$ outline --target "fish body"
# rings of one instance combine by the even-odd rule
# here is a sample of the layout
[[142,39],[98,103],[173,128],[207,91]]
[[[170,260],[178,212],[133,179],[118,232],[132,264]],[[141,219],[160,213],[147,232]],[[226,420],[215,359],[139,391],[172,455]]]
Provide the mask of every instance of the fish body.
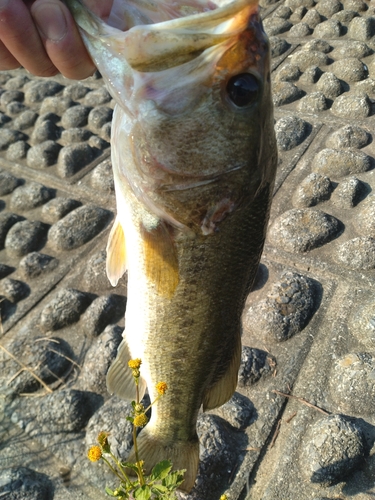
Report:
[[268,41],[262,29],[256,0],[234,0],[170,2],[157,0],[117,1],[106,23],[89,13],[78,0],[67,0],[90,52],[116,102],[112,128],[112,160],[116,192],[117,218],[111,232],[107,249],[107,273],[113,285],[128,268],[128,298],[124,339],[106,378],[109,391],[127,399],[135,399],[135,390],[127,360],[137,358],[142,359],[140,393],[148,389],[152,401],[157,395],[155,384],[161,380],[167,383],[168,391],[153,407],[151,420],[139,436],[138,449],[148,471],[162,459],[171,459],[175,468],[187,470],[182,488],[189,491],[194,483],[198,466],[199,448],[196,427],[198,411],[215,408],[225,403],[235,391],[241,354],[241,316],[246,296],[255,278],[265,238],[277,160],[271,97]]

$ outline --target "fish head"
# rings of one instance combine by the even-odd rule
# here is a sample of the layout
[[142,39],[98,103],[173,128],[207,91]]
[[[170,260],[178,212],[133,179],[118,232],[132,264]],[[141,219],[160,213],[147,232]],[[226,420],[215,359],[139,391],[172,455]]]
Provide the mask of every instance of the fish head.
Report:
[[189,226],[205,233],[203,220],[213,205],[235,207],[243,200],[253,196],[262,184],[272,179],[275,151],[270,84],[269,43],[262,27],[257,0],[217,0],[216,4],[209,0],[182,0],[177,2],[153,0],[143,0],[136,3],[129,0],[116,0],[107,24],[81,8],[79,0],[68,0],[68,4],[75,9],[75,17],[81,27],[90,52],[107,83],[120,109],[114,121],[112,139],[127,145],[123,150],[127,160],[119,158],[117,183],[126,182],[139,199],[155,214],[175,223],[176,227]]

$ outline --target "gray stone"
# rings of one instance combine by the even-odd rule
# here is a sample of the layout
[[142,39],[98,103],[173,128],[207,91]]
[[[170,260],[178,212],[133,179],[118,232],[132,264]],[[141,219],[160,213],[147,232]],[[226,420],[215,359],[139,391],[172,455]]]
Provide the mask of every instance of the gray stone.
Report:
[[297,106],[298,111],[305,113],[314,114],[327,110],[328,106],[327,100],[323,92],[317,91],[319,92],[313,92],[303,97],[300,101]]
[[8,469],[7,468],[0,470],[0,497],[4,498],[4,500],[52,500],[54,493],[54,487],[52,482],[47,475],[35,471],[26,467],[13,467]]
[[80,105],[76,105],[68,109],[62,116],[61,120],[62,126],[66,129],[78,127],[82,127],[87,125],[87,119],[90,112],[92,108],[87,106]]
[[5,241],[5,247],[10,254],[18,256],[22,256],[32,251],[37,250],[43,246],[44,246],[47,232],[47,226],[38,221],[31,221],[25,220],[16,223],[8,231]]
[[240,387],[250,386],[254,384],[263,377],[265,377],[273,373],[276,367],[276,360],[272,355],[265,351],[259,349],[242,346],[241,362],[238,374],[238,383]]
[[340,22],[340,24],[346,27],[348,27],[349,23],[353,20],[352,19],[358,16],[358,14],[356,11],[342,10],[333,15],[331,19]]
[[50,272],[55,269],[58,263],[57,259],[48,255],[43,254],[36,252],[32,252],[26,256],[21,260],[19,265],[19,269],[22,275],[26,279],[33,279],[43,274],[46,274]]
[[275,106],[279,106],[291,103],[300,98],[303,94],[301,90],[297,86],[290,82],[280,81],[282,82],[276,82],[273,87],[273,101]]
[[8,160],[15,161],[21,159],[23,159],[27,157],[27,152],[28,152],[30,148],[29,144],[25,141],[21,140],[14,143],[10,145],[6,153],[6,156]]
[[105,86],[103,86],[99,88],[88,92],[85,96],[83,100],[83,103],[88,106],[93,106],[91,107],[97,106],[108,103],[110,102],[112,98]]
[[321,17],[317,10],[315,9],[310,9],[303,18],[303,22],[307,24],[311,29],[314,29],[321,21]]
[[340,150],[327,148],[320,151],[314,158],[312,165],[312,171],[325,175],[329,175],[333,178],[340,178],[346,176],[365,172],[372,168],[373,162],[372,158],[360,151],[352,150]]
[[287,51],[290,46],[290,44],[284,39],[282,39],[276,36],[270,36],[269,38],[271,49],[271,55],[273,58],[281,55],[285,52]]
[[86,141],[90,138],[92,134],[89,130],[81,128],[77,128],[66,129],[68,130],[63,130],[61,134],[61,143],[64,145],[68,145],[72,143],[78,143]]
[[0,263],[0,280],[1,280],[10,274],[14,272],[15,269],[14,268],[7,265],[3,264]]
[[8,172],[4,170],[0,169],[0,196],[3,196],[8,194],[12,192],[18,185],[20,181],[18,179]]
[[35,168],[39,169],[48,167],[55,164],[57,161],[57,159],[61,146],[52,140],[47,141],[42,143],[34,146],[29,149],[27,153],[27,163],[29,167]]
[[102,150],[106,149],[111,146],[110,145],[107,141],[95,135],[93,135],[89,138],[88,142],[89,146],[95,149],[95,148],[101,151]]
[[100,134],[102,138],[103,139],[108,142],[110,142],[111,138],[111,123],[109,122],[105,124],[101,127]]
[[273,16],[279,17],[285,19],[289,19],[292,13],[292,11],[289,6],[281,5],[274,11]]
[[373,50],[369,48],[367,44],[363,42],[347,40],[344,45],[335,48],[333,55],[341,59],[352,58],[357,58],[357,60],[372,54]]
[[80,246],[94,238],[107,224],[110,217],[110,212],[93,205],[85,205],[74,210],[52,226],[49,232],[48,240],[53,249],[60,250],[71,250]]
[[107,289],[110,285],[106,272],[106,251],[102,251],[93,255],[88,262],[83,278],[83,282],[86,290],[90,292],[95,293],[99,289]]
[[94,300],[82,316],[81,320],[84,326],[84,331],[89,335],[96,337],[101,333],[108,324],[113,323],[119,320],[124,316],[126,303],[126,298],[118,295],[112,295],[101,296]]
[[266,32],[268,36],[274,36],[285,32],[289,30],[293,25],[291,22],[285,19],[277,17],[269,17],[271,18],[267,18],[263,21],[263,25]]
[[345,10],[353,10],[359,12],[363,12],[367,10],[368,6],[364,0],[343,0],[343,5]]
[[36,128],[37,127],[43,123],[45,121],[50,121],[56,124],[60,121],[60,117],[55,113],[51,112],[45,112],[47,113],[40,114],[37,119],[35,123]]
[[95,155],[93,148],[89,145],[85,143],[77,143],[68,146],[64,146],[59,153],[57,169],[58,173],[61,178],[67,178],[72,176],[80,170],[87,165],[94,159]]
[[298,67],[294,65],[290,64],[286,64],[282,66],[282,67],[277,73],[275,77],[275,81],[296,81],[300,77],[301,73]]
[[305,84],[311,84],[316,83],[319,79],[323,72],[321,71],[319,67],[315,66],[309,66],[304,72],[299,79],[300,83]]
[[371,139],[371,135],[367,131],[360,127],[353,125],[345,125],[345,126],[336,131],[329,136],[325,144],[330,148],[338,149],[341,148],[355,148],[359,149],[367,145]]
[[14,127],[19,130],[23,130],[29,128],[33,126],[38,117],[37,113],[31,110],[24,110],[14,121]]
[[228,422],[233,427],[239,430],[246,428],[250,423],[253,418],[255,418],[255,409],[253,403],[246,397],[239,393],[235,392],[231,399],[226,403],[220,407],[216,410],[216,414],[217,414]]
[[114,181],[113,177],[111,160],[107,159],[95,168],[92,174],[90,179],[90,183],[93,188],[102,192],[113,193],[114,191]]
[[326,40],[318,39],[313,39],[309,41],[303,46],[303,50],[312,51],[322,52],[327,54],[328,53],[332,51],[332,47]]
[[82,205],[80,202],[76,200],[68,198],[59,197],[50,201],[43,206],[42,211],[42,216],[45,221],[52,224],[58,221],[70,212],[75,209]]
[[314,173],[311,173],[302,181],[293,195],[293,206],[300,208],[305,208],[314,206],[323,201],[329,199],[332,191],[334,190],[330,180],[327,176]]
[[0,151],[5,150],[12,144],[18,141],[23,140],[26,138],[25,134],[16,130],[10,129],[0,128]]
[[317,5],[316,8],[319,13],[324,17],[329,18],[334,14],[340,11],[342,8],[341,2],[338,0],[320,0]]
[[340,81],[334,74],[330,72],[325,72],[320,78],[317,84],[317,89],[323,93],[325,97],[329,99],[333,99],[340,95],[343,91],[343,89]]
[[370,115],[371,111],[371,103],[367,95],[359,95],[351,93],[345,93],[337,98],[334,103],[331,110],[334,115],[338,117],[350,119],[360,119],[365,118]]
[[321,23],[315,27],[313,35],[318,38],[328,39],[337,38],[341,36],[343,31],[341,23],[339,21],[332,19],[327,20]]
[[25,111],[27,108],[23,103],[15,101],[11,101],[6,107],[6,111],[7,115],[14,117]]
[[5,83],[4,88],[8,90],[20,90],[24,85],[30,81],[30,79],[28,76],[24,75],[20,74],[22,75],[18,75],[11,78]]
[[375,238],[375,198],[373,194],[372,196],[368,196],[364,203],[362,204],[360,209],[358,213],[358,217],[356,221],[356,228],[357,232],[364,236],[370,236]]
[[0,104],[4,110],[8,104],[15,101],[22,102],[24,101],[24,93],[18,90],[8,90],[4,92],[3,92],[0,97]]
[[14,190],[11,196],[10,203],[10,208],[15,211],[27,211],[37,207],[44,204],[54,197],[54,191],[39,183],[35,182],[28,182]]
[[[373,352],[375,345],[375,305],[373,296],[370,294],[363,298],[359,305],[352,310],[347,323],[350,334],[368,349]],[[350,363],[345,367],[345,361],[339,369],[348,369],[349,376],[352,370],[358,367],[360,371],[364,368],[368,375],[374,380],[375,372],[367,369],[374,364],[373,354],[369,357],[362,360],[363,356],[358,358],[358,353],[349,356]],[[366,415],[375,404],[373,399],[369,402],[366,396],[363,401],[359,402],[361,406],[365,405],[368,406],[364,413]],[[369,393],[373,388],[374,382],[370,382]],[[359,373],[358,376],[365,380],[364,373]],[[339,398],[348,400],[350,394],[349,393],[346,398]],[[349,365],[356,363],[353,367]],[[362,366],[365,362],[366,366]]]
[[290,29],[289,34],[290,37],[296,37],[301,38],[307,36],[311,34],[312,30],[308,24],[304,22],[299,22],[301,23],[296,24]]
[[306,438],[306,443],[303,449],[303,472],[309,478],[312,483],[317,483],[323,486],[329,486],[337,483],[347,478],[348,474],[358,467],[363,462],[366,452],[365,439],[362,431],[356,423],[354,419],[341,415],[330,415],[316,422],[308,431]]
[[338,187],[334,191],[332,198],[331,198],[334,204],[346,209],[351,208],[357,205],[361,199],[365,192],[365,186],[360,180],[355,177],[351,177],[346,179],[339,183]]
[[88,295],[77,290],[73,289],[60,289],[55,296],[43,309],[41,313],[39,322],[41,330],[44,332],[53,331],[63,328],[76,322],[80,319],[81,314],[87,309],[91,301]]
[[320,210],[308,208],[306,209],[292,209],[279,216],[272,225],[269,232],[269,238],[272,243],[289,252],[294,252],[301,253],[310,251],[323,245],[329,242],[336,237],[337,237],[341,230],[341,224],[336,218]]
[[8,232],[12,226],[21,221],[25,218],[12,213],[7,212],[9,213],[0,214],[0,250],[4,248],[5,239]]
[[345,81],[350,83],[357,82],[363,80],[369,75],[365,66],[359,59],[351,57],[346,57],[345,59],[334,62],[332,66],[332,72],[339,78]]
[[289,117],[282,118],[276,122],[275,128],[277,144],[278,148],[283,151],[287,151],[299,145],[305,139],[309,132],[309,127],[307,122],[295,116],[287,116]]
[[1,112],[0,113],[0,127],[2,127],[2,126],[12,120],[11,119],[11,118],[5,114]]
[[59,129],[53,121],[49,120],[46,120],[36,126],[35,127],[31,135],[31,140],[33,144],[39,144],[49,140],[56,140],[59,136]]
[[113,110],[106,106],[95,107],[95,108],[91,110],[88,116],[88,125],[92,131],[96,132],[100,132],[101,127],[106,123],[112,121]]
[[371,78],[367,78],[367,79],[356,83],[352,88],[353,88],[353,92],[363,96],[363,94],[367,94],[370,98],[375,98],[375,80]]
[[324,66],[328,64],[329,58],[326,53],[316,50],[306,50],[304,48],[293,54],[291,58],[291,63],[299,67],[302,72],[311,66]]
[[0,294],[13,303],[19,302],[25,298],[30,294],[30,290],[29,286],[25,283],[21,281],[10,278],[6,278],[0,281]]
[[55,95],[63,89],[62,85],[52,80],[38,80],[36,81],[31,81],[30,84],[27,84],[27,89],[25,91],[25,100],[27,104],[32,104],[43,101],[44,98]]
[[45,98],[40,108],[40,112],[43,113],[52,112],[58,115],[62,115],[64,112],[75,104],[69,97],[64,97],[58,96],[60,97],[49,97]]
[[76,83],[68,86],[64,88],[63,95],[63,96],[71,99],[75,101],[79,100],[85,97],[85,96],[90,90],[89,88],[85,86],[81,83]]
[[310,320],[315,310],[317,297],[317,288],[312,280],[300,274],[289,272],[284,272],[280,281],[274,284],[266,299],[260,301],[253,305],[245,312],[244,325],[254,338],[270,341],[285,341],[303,330]]
[[366,236],[362,237],[358,237],[341,244],[337,250],[337,257],[338,262],[351,269],[358,270],[369,270],[375,268],[375,239],[371,237]]
[[315,0],[286,0],[285,5],[289,6],[292,10],[296,10],[299,7],[304,6],[308,8],[314,7],[315,4]]
[[364,17],[355,17],[351,22],[348,29],[348,37],[357,40],[365,42],[369,40],[374,36],[375,32],[375,20],[371,17],[366,18]]
[[305,6],[301,6],[294,10],[294,11],[290,17],[290,20],[294,23],[299,23],[307,12],[307,10]]
[[115,325],[108,325],[104,331],[92,344],[86,354],[84,362],[78,382],[78,387],[88,391],[92,390],[105,396],[107,395],[106,376],[108,370],[117,355],[117,350],[122,340],[122,335],[123,329]]

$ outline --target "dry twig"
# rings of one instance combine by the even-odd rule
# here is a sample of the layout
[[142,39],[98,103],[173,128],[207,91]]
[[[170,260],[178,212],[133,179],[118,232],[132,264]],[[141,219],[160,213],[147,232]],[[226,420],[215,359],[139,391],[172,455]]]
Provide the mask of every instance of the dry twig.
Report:
[[284,393],[275,389],[270,392],[272,392],[281,396],[294,399],[306,405],[307,406],[312,408],[320,412],[325,415],[330,415],[330,413],[315,405],[307,401],[306,399],[289,394]]

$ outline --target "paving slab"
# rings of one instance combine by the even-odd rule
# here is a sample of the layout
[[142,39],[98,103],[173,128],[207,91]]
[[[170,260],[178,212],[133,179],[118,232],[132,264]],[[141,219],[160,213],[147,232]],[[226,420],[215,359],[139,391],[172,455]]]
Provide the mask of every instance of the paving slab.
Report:
[[[243,316],[243,350],[237,392],[225,406],[198,417],[201,465],[195,487],[189,495],[179,493],[180,500],[218,500],[224,492],[229,500],[369,499],[375,497],[375,146],[375,0],[260,0],[263,22],[271,40],[273,92],[279,163],[268,235],[256,282],[247,300]],[[99,429],[111,431],[112,444],[124,456],[132,444],[126,419],[127,404],[106,393],[105,376],[122,336],[127,293],[126,276],[112,289],[105,273],[105,247],[115,212],[114,189],[110,157],[110,134],[113,102],[98,73],[83,82],[74,82],[59,76],[44,80],[19,69],[0,73],[0,306],[1,310],[0,357],[0,498],[41,498],[54,499],[105,498],[104,486],[117,484],[101,463],[90,464],[85,455]],[[39,381],[27,371],[32,368]]]

